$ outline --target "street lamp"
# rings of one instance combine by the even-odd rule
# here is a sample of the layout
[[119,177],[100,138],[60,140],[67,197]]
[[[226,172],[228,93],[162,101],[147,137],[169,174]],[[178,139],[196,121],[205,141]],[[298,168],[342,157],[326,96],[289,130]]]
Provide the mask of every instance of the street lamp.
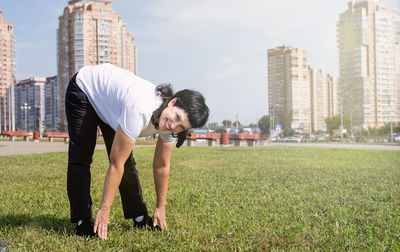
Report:
[[273,135],[275,135],[275,108],[281,106],[278,104],[274,104],[276,105],[272,105],[273,111],[272,121],[273,121],[272,125],[272,129],[274,133]]
[[391,103],[389,98],[390,114],[390,133],[391,139],[390,137],[392,144],[393,142],[393,122],[394,116],[393,112],[394,112],[393,108],[391,107]]
[[340,112],[341,124],[340,128],[341,132],[341,140],[343,143],[343,115],[342,102],[342,98],[340,98],[340,108],[341,106]]
[[21,106],[21,110],[25,110],[25,131],[27,131],[27,122],[28,110],[32,109],[30,108],[32,107],[27,105],[29,104],[25,103],[23,104],[25,105]]

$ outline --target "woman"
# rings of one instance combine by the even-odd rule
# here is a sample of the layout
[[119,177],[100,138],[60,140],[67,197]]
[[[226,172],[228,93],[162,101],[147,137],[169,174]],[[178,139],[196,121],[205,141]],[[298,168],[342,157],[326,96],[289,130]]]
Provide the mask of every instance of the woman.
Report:
[[[93,236],[97,233],[100,238],[106,239],[111,206],[117,190],[119,188],[125,219],[133,219],[133,228],[166,229],[165,207],[170,166],[170,157],[173,149],[176,135],[178,137],[177,148],[181,145],[186,138],[186,133],[190,128],[203,126],[208,118],[209,110],[202,95],[195,91],[183,90],[173,95],[170,85],[156,86],[149,82],[140,78],[128,71],[109,64],[104,64],[97,66],[91,66],[83,67],[71,80],[67,89],[65,102],[70,140],[68,159],[67,187],[70,204],[71,223],[77,223],[75,236]],[[156,145],[153,163],[153,171],[157,200],[157,204],[153,214],[153,218],[149,217],[143,198],[135,161],[132,154],[132,149],[138,137],[149,136],[159,134]],[[90,195],[90,168],[93,152],[95,148],[98,125],[102,132],[107,149],[110,164],[105,179],[101,206],[93,224],[92,217],[92,201]]]

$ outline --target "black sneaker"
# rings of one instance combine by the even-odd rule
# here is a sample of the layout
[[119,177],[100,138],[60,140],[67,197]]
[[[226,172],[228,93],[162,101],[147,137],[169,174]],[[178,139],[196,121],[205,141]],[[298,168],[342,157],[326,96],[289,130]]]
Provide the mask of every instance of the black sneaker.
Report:
[[149,216],[146,214],[143,219],[142,221],[138,222],[133,219],[133,230],[140,229],[148,229],[152,231],[156,230],[160,231],[162,230],[160,226],[159,225],[153,226],[153,218]]
[[93,229],[94,225],[93,221],[82,221],[79,226],[78,223],[75,229],[75,237],[95,237],[96,235],[97,234],[93,232]]

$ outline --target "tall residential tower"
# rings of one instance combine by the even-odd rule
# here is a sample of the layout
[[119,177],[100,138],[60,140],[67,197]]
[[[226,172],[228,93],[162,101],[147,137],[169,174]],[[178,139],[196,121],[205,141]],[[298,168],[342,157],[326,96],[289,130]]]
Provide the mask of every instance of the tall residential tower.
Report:
[[46,79],[42,77],[33,77],[28,79],[18,81],[15,87],[15,91],[16,119],[16,130],[38,131],[42,134],[45,129],[45,92],[44,87]]
[[400,17],[398,11],[394,6],[374,1],[351,1],[348,6],[348,10],[341,14],[337,27],[337,31],[339,54],[339,82],[338,86],[339,100],[343,107],[343,113],[352,119],[352,125],[360,127],[380,127],[391,121],[398,122],[400,117],[399,57],[400,29]]
[[270,115],[273,117],[275,124],[281,124],[283,128],[288,130],[292,129],[301,132],[306,132],[310,131],[311,121],[310,80],[310,75],[306,52],[302,49],[285,46],[268,49],[268,98]]
[[337,78],[330,75],[323,69],[314,69],[310,67],[310,72],[311,112],[311,123],[313,131],[322,131],[325,125],[326,127],[325,120],[327,117],[331,117],[338,114],[337,89]]
[[[130,71],[136,74],[136,51],[134,41],[134,37],[128,33],[126,24],[122,22],[122,16],[114,11],[111,6],[112,0],[71,0],[65,8],[63,15],[59,17],[59,27],[57,31],[57,56],[58,72],[57,79],[60,92],[60,98],[59,115],[64,117],[64,95],[69,81],[80,68],[86,65],[95,65],[105,63],[110,63]],[[65,116],[63,120],[61,117],[59,128],[60,131],[66,131]]]
[[13,25],[7,20],[3,19],[2,14],[3,10],[0,8],[0,131],[5,130],[15,130],[15,123],[14,119],[15,115],[14,106],[14,83],[16,72],[16,41],[13,30]]

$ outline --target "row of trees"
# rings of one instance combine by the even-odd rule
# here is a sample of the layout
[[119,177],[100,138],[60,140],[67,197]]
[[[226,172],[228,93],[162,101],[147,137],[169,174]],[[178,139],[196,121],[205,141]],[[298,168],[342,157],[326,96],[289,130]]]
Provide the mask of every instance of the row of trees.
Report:
[[[391,133],[391,127],[390,123],[386,123],[385,125],[379,128],[373,128],[369,127],[368,129],[360,129],[355,132],[355,130],[353,130],[353,134],[357,135],[370,136],[383,136]],[[340,115],[336,115],[336,116],[325,118],[325,122],[327,126],[327,130],[329,134],[332,134],[333,130],[338,129],[340,129],[341,124],[341,120]],[[351,120],[348,116],[343,116],[343,128],[347,130],[346,131],[350,133],[352,132],[351,127]],[[392,126],[393,133],[400,133],[400,123],[393,123]]]
[[260,129],[262,134],[269,134],[270,126],[270,117],[266,115],[262,117],[261,118],[257,124],[253,123],[244,126],[241,122],[237,121],[232,122],[231,120],[223,120],[222,122],[222,126],[219,126],[218,123],[210,123],[208,127],[214,130],[216,131],[214,132],[220,133],[224,133],[228,130],[226,129],[234,128],[238,128],[240,133],[241,132],[242,132],[244,127],[245,128],[252,128],[250,129],[258,128]]
[[[239,132],[243,132],[243,128],[258,128],[261,130],[261,134],[270,134],[271,123],[271,119],[269,115],[263,115],[255,125],[254,123],[244,126],[240,121],[222,120],[222,126],[219,126],[218,123],[210,123],[208,127],[212,129],[219,133],[224,133],[230,128],[238,128]],[[341,124],[341,120],[343,120],[343,127],[347,132],[351,132],[351,121],[349,117],[345,116],[341,119],[340,114],[335,116],[326,118],[325,122],[327,129],[327,133],[332,135],[333,131],[340,129]],[[378,129],[372,128],[367,129],[369,130],[361,129],[353,133],[360,135],[379,136],[386,135],[390,133],[390,123],[387,123],[382,127]],[[400,124],[398,123],[392,125],[393,133],[400,133]],[[292,133],[291,130],[284,129],[284,135],[288,135]]]

